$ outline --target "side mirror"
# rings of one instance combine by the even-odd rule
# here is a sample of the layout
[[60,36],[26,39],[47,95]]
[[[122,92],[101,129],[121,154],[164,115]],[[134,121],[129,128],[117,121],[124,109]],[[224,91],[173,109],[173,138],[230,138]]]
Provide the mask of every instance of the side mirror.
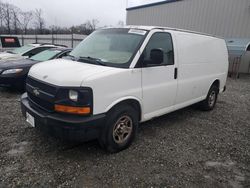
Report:
[[164,53],[162,49],[152,49],[150,53],[150,58],[153,64],[159,64],[163,63],[164,57]]

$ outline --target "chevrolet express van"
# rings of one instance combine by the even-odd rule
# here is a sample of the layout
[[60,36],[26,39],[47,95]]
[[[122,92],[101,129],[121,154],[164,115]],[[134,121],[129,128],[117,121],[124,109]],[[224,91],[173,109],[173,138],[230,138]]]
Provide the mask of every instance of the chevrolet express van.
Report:
[[72,51],[67,59],[54,60],[35,65],[30,70],[26,85],[27,93],[23,94],[21,101],[22,113],[30,125],[55,136],[65,139],[84,141],[98,139],[101,145],[110,152],[117,152],[129,147],[136,135],[138,124],[193,104],[198,102],[203,110],[212,110],[216,103],[218,94],[225,89],[228,67],[228,53],[225,41],[209,35],[169,28],[137,26],[129,26],[124,28],[114,28],[102,29],[94,32],[84,40]]

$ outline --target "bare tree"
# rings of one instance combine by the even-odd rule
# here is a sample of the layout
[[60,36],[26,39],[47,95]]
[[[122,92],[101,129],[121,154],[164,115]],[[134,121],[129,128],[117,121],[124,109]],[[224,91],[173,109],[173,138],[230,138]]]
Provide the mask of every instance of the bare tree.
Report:
[[43,13],[42,9],[36,9],[34,14],[35,18],[35,27],[38,29],[40,34],[43,34],[43,31],[45,27],[45,23],[44,19],[42,15]]
[[[51,26],[49,31],[49,29],[45,27],[45,21],[43,17],[43,12],[41,9],[37,9],[34,11],[23,12],[22,10],[15,6],[9,3],[4,3],[0,0],[0,34],[5,33],[5,34],[9,34],[13,33],[18,34],[22,31],[22,33],[26,34],[31,33],[43,34],[48,33],[57,34],[62,33],[71,33],[73,32],[81,34],[87,34],[87,35],[91,33],[96,29],[99,22],[97,19],[88,20],[84,23],[80,25],[70,28],[55,26]],[[33,27],[29,27],[29,26],[32,20],[34,24]],[[121,26],[123,24],[119,22]]]
[[96,30],[97,26],[99,22],[97,19],[92,19],[91,22],[91,24],[93,31]]
[[3,29],[3,16],[4,18],[3,11],[3,4],[0,0],[0,35],[3,31],[2,32]]
[[12,12],[12,6],[8,3],[3,3],[2,6],[3,24],[4,22],[5,26],[7,29],[8,34],[12,33],[11,32],[11,28],[12,16],[13,15]]
[[18,34],[18,32],[20,24],[20,17],[19,19],[21,11],[18,7],[14,6],[12,6],[12,9],[11,7],[13,22],[12,20],[14,32],[16,34]]
[[29,11],[25,12],[21,12],[20,15],[20,24],[22,29],[25,35],[26,33],[27,35],[27,31],[29,24],[31,21],[33,17],[33,13],[32,11]]
[[95,30],[96,30],[97,26],[97,24],[100,22],[96,19],[91,19],[93,20],[89,20],[85,22],[86,23],[79,25],[81,26],[76,27],[79,32],[84,34],[88,34],[87,35],[91,33]]

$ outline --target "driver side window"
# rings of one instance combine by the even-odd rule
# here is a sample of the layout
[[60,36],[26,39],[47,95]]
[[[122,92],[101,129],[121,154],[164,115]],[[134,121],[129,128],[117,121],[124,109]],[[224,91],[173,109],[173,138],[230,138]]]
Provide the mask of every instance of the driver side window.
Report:
[[163,32],[160,32],[153,34],[148,43],[142,55],[143,67],[152,66],[172,65],[174,64],[174,56],[172,39],[171,34]]

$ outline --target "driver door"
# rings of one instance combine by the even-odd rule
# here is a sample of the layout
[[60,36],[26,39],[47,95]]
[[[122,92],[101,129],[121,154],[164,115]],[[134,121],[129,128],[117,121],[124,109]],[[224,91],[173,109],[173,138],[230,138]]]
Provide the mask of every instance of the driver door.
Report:
[[142,76],[143,103],[144,117],[147,120],[164,114],[172,110],[174,105],[176,96],[177,88],[177,69],[174,62],[174,50],[173,46],[172,37],[170,33],[164,32],[155,32],[151,37],[141,56]]

